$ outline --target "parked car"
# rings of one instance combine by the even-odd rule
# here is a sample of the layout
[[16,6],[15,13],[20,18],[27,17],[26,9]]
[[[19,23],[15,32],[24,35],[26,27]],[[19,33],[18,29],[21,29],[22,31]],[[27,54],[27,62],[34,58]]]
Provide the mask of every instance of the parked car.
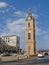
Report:
[[4,53],[0,54],[0,56],[10,56],[10,54],[8,53]]
[[44,56],[45,55],[40,53],[37,55],[39,58],[43,58]]
[[44,55],[48,55],[47,51],[46,53],[45,51]]
[[19,54],[15,53],[12,53],[9,55],[13,56],[17,56]]

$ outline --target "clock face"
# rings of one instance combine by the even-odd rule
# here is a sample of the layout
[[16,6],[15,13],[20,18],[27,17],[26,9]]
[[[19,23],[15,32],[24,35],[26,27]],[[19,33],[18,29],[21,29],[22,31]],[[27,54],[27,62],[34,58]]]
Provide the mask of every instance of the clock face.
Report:
[[27,18],[30,19],[30,17]]

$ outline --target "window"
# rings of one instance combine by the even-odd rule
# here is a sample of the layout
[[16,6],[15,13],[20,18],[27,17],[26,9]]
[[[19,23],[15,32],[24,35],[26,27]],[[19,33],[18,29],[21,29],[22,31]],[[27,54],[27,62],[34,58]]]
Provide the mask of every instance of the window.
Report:
[[7,40],[7,37],[6,38]]
[[28,33],[28,39],[31,39],[31,33]]
[[7,43],[7,40],[6,41]]
[[30,23],[28,23],[28,27],[30,27]]
[[8,41],[9,43],[9,40]]
[[10,39],[8,36],[8,43]]
[[9,37],[8,38],[9,40]]

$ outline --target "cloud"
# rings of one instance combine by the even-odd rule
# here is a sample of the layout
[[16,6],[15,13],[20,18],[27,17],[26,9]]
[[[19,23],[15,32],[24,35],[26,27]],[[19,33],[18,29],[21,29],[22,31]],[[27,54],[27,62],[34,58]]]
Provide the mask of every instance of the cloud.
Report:
[[5,12],[3,9],[2,11],[3,15]]
[[36,35],[41,35],[41,33],[42,33],[40,28],[36,26],[35,31],[36,31]]
[[[0,13],[5,13],[5,12],[10,13],[12,11],[12,12],[16,10],[16,8],[8,3],[4,2],[0,2]],[[1,9],[2,8],[4,9]],[[10,11],[10,12],[9,12],[9,11]]]
[[1,11],[0,12],[0,13],[4,14],[6,12],[3,10]]
[[8,22],[7,24],[7,28],[11,31],[13,32],[20,31],[24,30],[24,25],[25,19],[24,18],[20,18],[22,19],[15,20],[11,22]]
[[32,9],[32,11],[36,13],[38,11],[38,7],[37,6],[33,6]]
[[6,9],[6,12],[9,12],[10,9]]
[[46,40],[48,40],[49,39],[49,35],[47,34],[42,37]]
[[36,36],[38,36],[42,34],[42,31],[38,25],[39,25],[39,21],[37,21],[37,16],[35,19],[35,30]]
[[[21,19],[12,20],[14,21],[8,20],[7,21],[6,26],[2,32],[1,35],[6,34],[14,34],[18,35],[16,34],[21,35],[19,34],[25,30],[25,18],[19,18]],[[4,32],[4,33],[3,34],[3,32]]]
[[14,8],[13,6],[13,10],[16,10],[15,6]]
[[48,40],[49,38],[49,28],[43,31],[43,38],[46,40]]
[[24,12],[20,11],[16,11],[15,10],[14,15],[21,17],[26,17],[27,14]]
[[0,2],[0,8],[5,7],[8,5],[6,2]]
[[41,36],[45,39],[49,39],[49,29],[45,29],[45,30],[40,29],[40,26],[39,28],[37,24],[36,23],[35,32],[36,30],[36,35],[43,35]]
[[35,18],[36,19],[40,16],[34,13],[32,14]]

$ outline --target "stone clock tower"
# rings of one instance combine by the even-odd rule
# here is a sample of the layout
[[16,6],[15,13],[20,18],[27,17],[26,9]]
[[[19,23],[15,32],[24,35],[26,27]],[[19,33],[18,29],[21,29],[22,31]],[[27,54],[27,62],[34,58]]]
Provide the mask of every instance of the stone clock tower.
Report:
[[35,55],[36,53],[36,47],[35,34],[35,19],[33,15],[32,17],[32,14],[30,10],[28,11],[28,15],[26,19],[26,20],[25,24],[26,22],[25,26],[26,24],[26,54],[29,55]]

